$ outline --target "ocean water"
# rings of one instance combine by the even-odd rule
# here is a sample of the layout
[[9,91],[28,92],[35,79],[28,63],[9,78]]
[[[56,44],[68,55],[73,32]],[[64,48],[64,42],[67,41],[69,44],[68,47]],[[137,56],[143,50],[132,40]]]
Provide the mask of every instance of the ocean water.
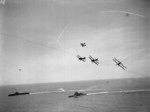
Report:
[[[5,86],[1,86],[0,89],[0,112],[150,112],[150,90],[149,92],[150,86],[149,79],[125,79],[127,80],[99,81],[86,81],[62,83],[37,84],[21,85]],[[84,93],[86,93],[90,95],[83,96],[76,98],[70,98],[67,96],[74,94],[74,91],[80,89]],[[13,93],[16,91],[21,92],[26,92],[28,91],[34,94],[20,96],[8,97],[8,94]],[[122,92],[110,93],[113,91],[125,91],[128,90],[142,90],[142,92],[128,92],[126,93]],[[106,91],[111,94],[90,94],[92,93],[96,93],[103,92]],[[59,92],[61,87],[66,91],[64,92]]]

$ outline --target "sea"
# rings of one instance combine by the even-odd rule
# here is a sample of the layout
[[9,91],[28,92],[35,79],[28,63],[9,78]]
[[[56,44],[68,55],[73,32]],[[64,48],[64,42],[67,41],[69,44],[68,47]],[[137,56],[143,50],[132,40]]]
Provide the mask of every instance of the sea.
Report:
[[[122,79],[104,80],[82,81],[52,83],[30,84],[20,85],[16,85],[0,86],[0,112],[150,112],[150,78],[130,78],[126,79]],[[13,96],[11,97],[7,95],[10,94],[17,92],[29,92],[31,93],[27,95]],[[73,95],[75,91],[76,91],[88,94],[83,96],[77,97],[73,97],[69,98],[68,95]]]

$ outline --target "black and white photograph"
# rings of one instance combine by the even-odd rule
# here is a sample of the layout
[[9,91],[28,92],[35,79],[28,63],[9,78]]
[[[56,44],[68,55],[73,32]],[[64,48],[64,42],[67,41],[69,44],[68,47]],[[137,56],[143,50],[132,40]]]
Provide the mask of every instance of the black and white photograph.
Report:
[[0,0],[0,112],[150,112],[150,0]]

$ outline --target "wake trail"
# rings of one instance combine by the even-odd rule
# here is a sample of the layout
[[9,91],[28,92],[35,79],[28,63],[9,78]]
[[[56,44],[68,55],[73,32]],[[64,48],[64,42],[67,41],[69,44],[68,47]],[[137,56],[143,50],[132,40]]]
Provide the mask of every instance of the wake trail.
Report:
[[[66,90],[66,92],[77,92],[75,91],[81,92],[92,91],[96,91],[109,90],[107,89],[82,89],[78,90]],[[111,88],[110,90],[112,90]]]
[[77,90],[79,89],[70,90],[66,90],[62,88],[60,90],[56,91],[52,91],[38,92],[33,92],[29,93],[32,95],[37,94],[43,94],[54,93],[58,93],[69,92],[82,91],[94,91],[105,90],[109,90],[107,89],[83,89]]
[[46,91],[44,92],[33,92],[29,94],[31,95],[42,94],[55,93],[60,93],[65,91]]
[[122,13],[126,13],[137,16],[144,18],[146,18],[146,16],[135,13],[130,12],[126,11],[116,11],[118,10],[114,11],[113,10],[111,11],[103,11],[106,12],[115,12],[113,13],[117,12],[115,13],[119,12]]
[[146,92],[150,92],[150,89],[146,89],[134,90],[121,90],[107,89],[92,89],[90,90],[72,90],[58,91],[52,91],[38,92],[33,92],[28,94],[30,95],[34,95],[43,94],[58,93],[63,93],[70,92],[81,91],[79,92],[84,91],[94,91],[101,90],[101,92],[96,92],[86,93],[86,95],[101,95],[110,94],[125,93],[139,93]]
[[128,90],[114,91],[107,91],[101,92],[91,93],[87,93],[87,95],[98,95],[107,94],[120,93],[133,93],[146,92],[150,92],[150,89],[142,89],[140,90]]
[[[115,89],[76,89],[70,90],[66,90],[62,88],[59,90],[55,91],[51,91],[37,92],[31,92],[30,95],[43,94],[57,93],[61,93],[74,92],[78,91],[79,92],[93,91],[104,91],[108,90],[111,91]],[[118,89],[114,91],[119,91],[120,90],[121,92],[121,89]]]

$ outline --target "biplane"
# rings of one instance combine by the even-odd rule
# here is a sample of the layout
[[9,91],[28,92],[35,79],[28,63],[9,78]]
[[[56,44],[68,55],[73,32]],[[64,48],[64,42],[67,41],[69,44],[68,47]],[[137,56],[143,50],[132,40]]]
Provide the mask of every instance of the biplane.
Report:
[[98,58],[94,58],[91,56],[89,56],[89,60],[90,59],[92,63],[94,63],[98,65],[99,63],[99,62]]
[[118,60],[114,57],[114,59],[112,59],[116,64],[118,66],[125,70],[126,66],[124,66],[122,62]]
[[85,62],[86,61],[86,57],[82,57],[78,55],[77,54],[77,58],[81,61]]
[[86,46],[86,43],[81,43],[81,46],[84,47]]

